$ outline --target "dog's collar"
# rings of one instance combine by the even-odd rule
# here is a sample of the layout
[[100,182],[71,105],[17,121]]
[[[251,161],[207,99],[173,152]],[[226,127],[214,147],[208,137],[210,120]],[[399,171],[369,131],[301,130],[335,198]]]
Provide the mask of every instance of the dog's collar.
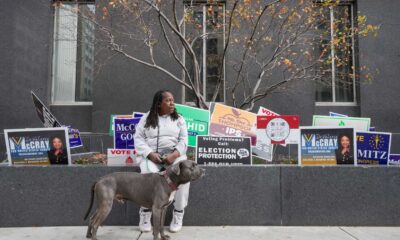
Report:
[[176,191],[178,188],[177,184],[174,183],[166,173],[166,171],[163,171],[159,173],[160,175],[164,177],[170,187],[173,191]]

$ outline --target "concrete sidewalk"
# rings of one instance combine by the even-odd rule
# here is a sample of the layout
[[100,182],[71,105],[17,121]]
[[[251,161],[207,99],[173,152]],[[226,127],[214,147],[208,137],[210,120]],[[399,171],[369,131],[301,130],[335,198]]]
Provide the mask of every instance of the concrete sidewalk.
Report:
[[[400,227],[274,227],[242,226],[238,227],[228,226],[223,227],[184,227],[180,233],[168,233],[172,240],[212,240],[210,239],[223,240],[284,240],[288,239],[295,240],[352,240],[356,239],[361,240],[396,240],[400,239]],[[86,227],[41,227],[19,228],[0,228],[0,240],[81,240],[85,240]],[[149,240],[153,239],[151,233],[140,233],[137,227],[115,226],[100,227],[98,233],[98,240]]]

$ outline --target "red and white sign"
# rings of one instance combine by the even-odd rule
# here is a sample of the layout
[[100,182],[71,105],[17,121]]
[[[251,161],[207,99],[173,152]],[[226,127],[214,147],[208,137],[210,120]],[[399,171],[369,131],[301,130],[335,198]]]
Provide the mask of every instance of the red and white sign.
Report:
[[264,116],[278,116],[280,115],[266,108],[260,106],[259,110],[257,114],[257,115]]
[[138,164],[137,160],[136,159],[136,151],[132,149],[108,149],[107,152],[107,165],[110,166],[137,166]]
[[300,117],[297,115],[284,115],[280,116],[257,116],[257,139],[261,142],[276,144],[298,144],[299,139],[299,135]]

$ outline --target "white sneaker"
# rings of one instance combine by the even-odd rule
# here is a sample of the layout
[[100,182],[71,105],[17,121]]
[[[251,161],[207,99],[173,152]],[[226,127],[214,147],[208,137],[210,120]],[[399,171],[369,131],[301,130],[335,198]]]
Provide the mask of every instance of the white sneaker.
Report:
[[152,228],[151,221],[151,219],[152,213],[150,209],[142,208],[141,206],[139,213],[140,217],[139,228],[141,232],[150,232]]
[[173,213],[173,217],[170,226],[170,231],[175,233],[176,232],[180,231],[182,227],[183,221],[184,212],[178,212],[174,210]]

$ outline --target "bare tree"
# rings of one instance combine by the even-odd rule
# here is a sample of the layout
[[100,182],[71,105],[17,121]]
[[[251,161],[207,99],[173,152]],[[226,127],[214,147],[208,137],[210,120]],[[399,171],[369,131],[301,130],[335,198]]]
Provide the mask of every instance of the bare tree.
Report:
[[[97,40],[103,45],[117,54],[161,72],[185,87],[192,94],[196,107],[207,108],[207,101],[216,101],[221,94],[225,84],[226,97],[236,107],[252,111],[256,103],[275,90],[288,86],[293,81],[312,80],[329,85],[333,66],[341,87],[350,87],[349,78],[357,77],[352,56],[354,49],[354,40],[359,36],[366,36],[376,32],[378,27],[366,24],[365,16],[358,16],[358,26],[351,24],[353,16],[349,10],[343,11],[332,21],[331,10],[341,5],[342,1],[336,0],[313,1],[309,0],[245,0],[225,1],[212,0],[204,1],[186,0],[111,0],[97,7],[96,17],[77,11],[84,18],[92,22],[103,37]],[[211,40],[215,38],[225,39],[216,46],[219,54],[209,55],[204,59],[203,52],[199,51],[202,40]],[[205,64],[213,67],[213,83],[210,97],[205,95],[202,74]],[[140,51],[129,49],[129,41],[139,42],[141,47]],[[112,25],[114,13],[118,13],[119,23]],[[230,73],[231,81],[226,81],[224,65]],[[160,58],[170,58],[167,66]],[[198,15],[198,8],[202,8],[202,15]],[[174,68],[169,67],[172,61]],[[337,54],[332,54],[334,48]]]

